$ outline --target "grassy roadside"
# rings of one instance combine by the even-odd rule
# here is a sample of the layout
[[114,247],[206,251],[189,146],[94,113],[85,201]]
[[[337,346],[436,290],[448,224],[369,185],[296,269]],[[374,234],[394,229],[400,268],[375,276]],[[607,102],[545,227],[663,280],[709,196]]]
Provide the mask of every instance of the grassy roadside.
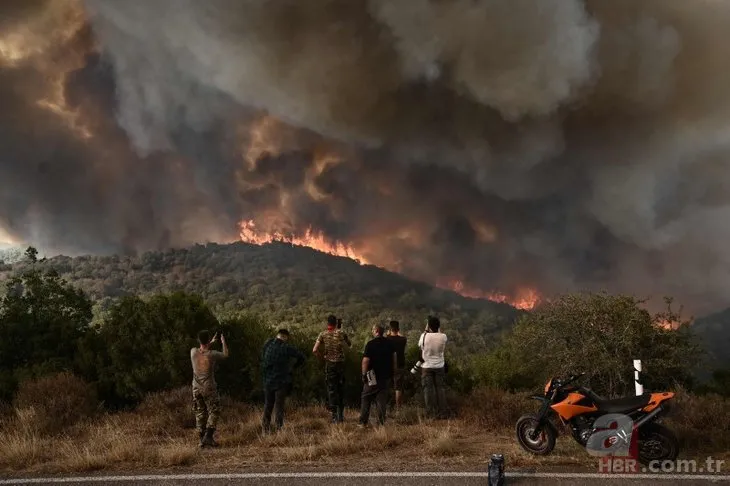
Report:
[[[274,435],[263,436],[260,432],[260,409],[251,405],[225,400],[218,438],[221,448],[199,450],[190,407],[189,389],[185,388],[149,396],[135,411],[113,414],[99,413],[64,426],[53,419],[65,415],[39,407],[27,406],[5,411],[0,436],[0,474],[42,474],[184,469],[213,472],[249,469],[324,468],[342,470],[394,470],[472,468],[485,463],[492,452],[505,454],[510,467],[546,468],[555,467],[594,467],[596,461],[567,437],[560,438],[554,454],[543,458],[528,455],[518,447],[511,427],[519,416],[536,407],[522,396],[494,391],[482,391],[469,398],[472,408],[462,404],[458,420],[432,422],[423,419],[418,408],[407,408],[389,419],[385,427],[363,430],[356,428],[357,410],[348,410],[345,424],[338,426],[329,425],[324,407],[290,405],[285,429]],[[728,400],[682,396],[672,426],[684,442],[684,457],[730,457],[730,442],[725,437],[729,428]]]

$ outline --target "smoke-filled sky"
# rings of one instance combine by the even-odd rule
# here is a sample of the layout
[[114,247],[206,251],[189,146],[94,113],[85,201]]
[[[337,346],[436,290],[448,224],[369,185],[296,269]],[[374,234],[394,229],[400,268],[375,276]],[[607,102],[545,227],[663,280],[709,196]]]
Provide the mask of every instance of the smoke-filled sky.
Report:
[[649,296],[672,295],[698,313],[730,304],[730,46],[723,41],[730,18],[729,0],[162,0],[4,0],[0,6],[0,239],[30,242],[52,252],[130,252],[237,238],[241,220],[254,220],[257,229],[301,235],[309,229],[351,246],[371,262],[432,282],[457,278],[470,287],[509,293],[528,286],[545,293],[597,288]]

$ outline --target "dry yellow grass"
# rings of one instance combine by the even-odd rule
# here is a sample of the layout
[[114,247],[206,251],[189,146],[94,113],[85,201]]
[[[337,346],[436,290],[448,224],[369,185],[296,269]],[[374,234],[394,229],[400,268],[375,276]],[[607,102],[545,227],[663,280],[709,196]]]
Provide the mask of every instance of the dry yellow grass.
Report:
[[[489,403],[493,411],[486,409],[465,410],[460,419],[448,421],[426,421],[417,409],[407,408],[389,419],[384,427],[357,428],[357,411],[348,409],[345,424],[334,426],[327,422],[328,412],[322,407],[288,407],[285,428],[277,434],[261,435],[260,409],[249,405],[225,401],[217,439],[221,448],[199,450],[187,391],[179,390],[152,396],[134,412],[98,416],[65,429],[62,434],[51,435],[35,427],[38,412],[31,408],[19,409],[14,419],[4,423],[0,435],[0,473],[76,473],[107,470],[129,471],[173,468],[206,471],[275,468],[344,468],[355,470],[478,467],[485,464],[492,452],[504,453],[511,467],[595,466],[595,460],[569,438],[561,437],[553,454],[547,457],[536,457],[523,452],[516,443],[510,423],[520,412],[521,403],[509,403],[509,399],[493,397]],[[723,406],[712,401],[697,420],[703,422]],[[486,406],[486,399],[477,402]]]

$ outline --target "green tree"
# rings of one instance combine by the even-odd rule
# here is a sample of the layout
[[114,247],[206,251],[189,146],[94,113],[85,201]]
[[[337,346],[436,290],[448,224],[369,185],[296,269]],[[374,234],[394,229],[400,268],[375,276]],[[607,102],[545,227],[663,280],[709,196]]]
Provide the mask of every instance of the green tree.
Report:
[[146,299],[135,296],[124,297],[112,305],[105,313],[99,330],[85,340],[81,355],[84,377],[97,385],[101,397],[112,407],[136,404],[148,393],[190,384],[192,380],[190,349],[198,346],[197,333],[203,329],[224,334],[230,350],[229,358],[221,362],[215,375],[220,393],[244,400],[257,401],[263,398],[259,358],[264,341],[273,335],[273,329],[255,315],[241,312],[217,319],[199,295],[176,293],[169,295],[156,295]]
[[10,278],[6,284],[6,289],[0,300],[0,335],[4,336],[0,342],[0,399],[9,399],[20,381],[49,373],[73,369],[79,342],[89,330],[92,317],[92,303],[82,291],[71,286],[54,271],[44,273],[33,268]]
[[97,383],[101,396],[110,403],[136,403],[147,393],[180,386],[191,380],[190,348],[197,346],[196,337],[198,331],[206,328],[215,332],[219,322],[199,296],[176,293],[169,295],[157,295],[146,301],[136,296],[124,297],[112,306],[97,333],[85,340],[82,356],[84,374],[89,380]]
[[25,252],[25,258],[31,263],[36,263],[38,259],[37,258],[38,252],[36,248],[32,247],[28,247],[26,251]]
[[[667,301],[667,311],[653,316],[642,307],[643,301],[630,296],[599,293],[587,293],[563,296],[543,305],[523,317],[495,351],[478,361],[478,374],[482,382],[502,388],[530,388],[540,386],[549,376],[562,376],[585,371],[597,392],[613,396],[633,393],[633,359],[641,359],[644,368],[643,377],[645,388],[649,390],[680,384],[691,384],[692,372],[701,357],[700,349],[686,322],[671,309],[671,300]],[[667,329],[666,323],[674,323],[677,329]]]
[[222,363],[220,369],[216,376],[220,392],[239,399],[253,401],[260,401],[263,397],[263,391],[259,358],[264,344],[268,338],[272,337],[274,331],[259,318],[253,314],[240,313],[235,316],[222,319],[220,327],[226,338],[230,351],[230,357]]

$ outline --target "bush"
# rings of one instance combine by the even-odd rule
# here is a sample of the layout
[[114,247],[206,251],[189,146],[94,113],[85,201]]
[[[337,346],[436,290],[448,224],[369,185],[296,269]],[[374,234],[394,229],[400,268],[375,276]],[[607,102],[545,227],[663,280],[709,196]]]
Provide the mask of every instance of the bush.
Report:
[[194,428],[195,424],[194,415],[192,411],[192,391],[190,387],[180,387],[175,389],[149,394],[136,409],[137,413],[145,418],[156,428],[158,433],[167,430]]
[[101,396],[109,405],[138,404],[148,393],[175,388],[191,382],[192,377],[189,350],[197,345],[196,336],[198,331],[205,329],[213,331],[218,328],[218,321],[200,297],[178,293],[170,295],[157,295],[146,301],[136,297],[125,297],[112,306],[98,333],[90,334],[83,342],[80,360],[85,377],[98,385]]
[[528,394],[522,393],[513,393],[498,389],[481,388],[474,390],[465,400],[469,401],[469,406],[464,407],[462,414],[465,419],[474,422],[478,427],[492,430],[513,427],[521,415],[532,412],[536,412],[538,402],[528,400]]
[[[229,358],[221,362],[216,373],[216,380],[219,392],[237,399],[253,401],[263,400],[263,389],[260,364],[260,357],[263,345],[274,333],[273,329],[256,316],[243,314],[236,317],[222,320],[219,326],[225,337],[230,351]],[[191,380],[192,373],[189,356],[186,365]],[[221,345],[216,345],[216,349],[221,349]]]
[[[78,343],[89,330],[92,317],[92,304],[88,297],[81,291],[70,285],[53,271],[44,273],[32,268],[5,281],[3,291],[0,295],[0,332],[3,336],[0,346],[0,400],[11,401],[19,383],[27,380],[73,368],[78,349]],[[28,254],[32,256],[35,250],[29,247]]]
[[621,396],[633,393],[633,359],[642,359],[646,368],[643,379],[647,390],[668,388],[677,384],[685,385],[691,383],[693,371],[701,353],[687,323],[683,323],[674,331],[659,325],[665,322],[680,323],[680,317],[671,311],[653,316],[641,307],[643,302],[629,296],[587,293],[566,295],[542,305],[529,314],[524,315],[510,333],[506,334],[499,347],[481,361],[478,372],[482,382],[490,386],[514,389],[531,389],[543,384],[550,376],[564,376],[583,371],[590,377],[590,384],[597,392],[610,397]]
[[55,434],[65,430],[82,420],[93,416],[98,410],[98,403],[95,391],[92,387],[81,379],[68,372],[60,373],[21,383],[15,398],[14,404],[18,410],[31,410],[35,417],[37,430],[42,433],[49,434]]
[[701,395],[691,395],[684,390],[679,390],[674,404],[668,415],[669,425],[675,430],[683,448],[713,452],[730,449],[730,437],[727,432],[730,428],[730,399],[715,394]]

